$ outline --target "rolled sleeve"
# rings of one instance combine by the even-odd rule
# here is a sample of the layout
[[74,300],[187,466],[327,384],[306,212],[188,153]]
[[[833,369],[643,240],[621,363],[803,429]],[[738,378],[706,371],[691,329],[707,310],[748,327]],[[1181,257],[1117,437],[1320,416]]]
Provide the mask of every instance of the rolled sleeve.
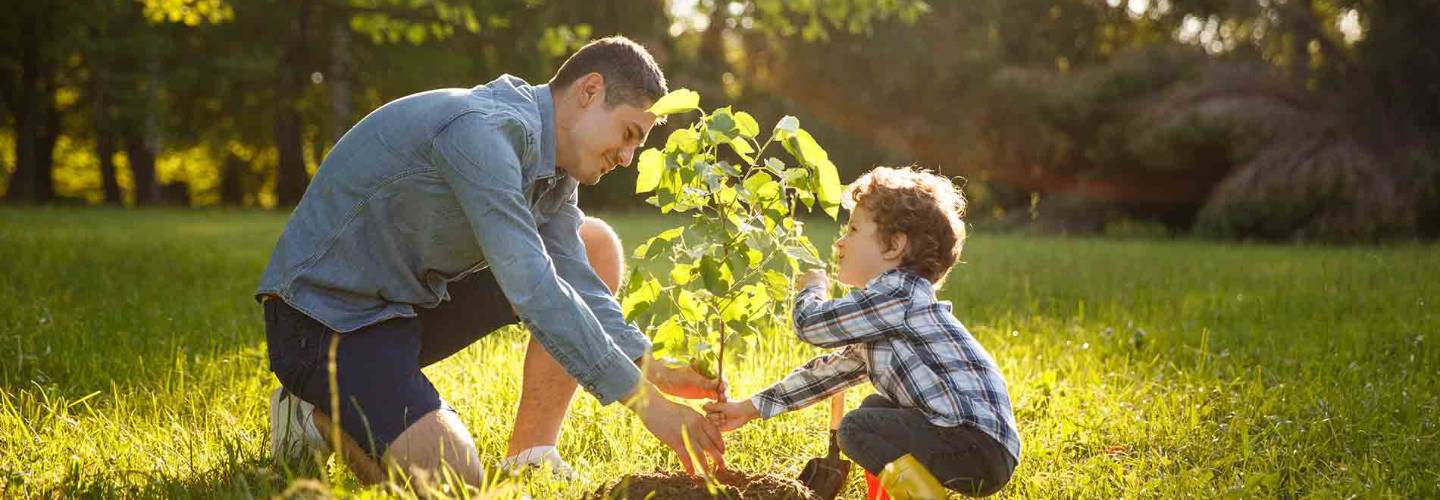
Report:
[[630,360],[638,359],[651,350],[651,341],[633,324],[625,321],[622,310],[607,286],[596,273],[588,258],[583,241],[579,235],[579,228],[583,220],[583,214],[576,205],[577,200],[573,192],[571,197],[539,230],[547,251],[555,263],[557,274],[579,293],[606,333]]
[[532,136],[517,117],[468,113],[455,118],[440,131],[432,144],[437,166],[459,202],[499,286],[537,340],[562,367],[604,405],[630,392],[640,378],[639,369],[604,331],[579,292],[557,274],[557,269],[545,249],[524,195],[521,160]]

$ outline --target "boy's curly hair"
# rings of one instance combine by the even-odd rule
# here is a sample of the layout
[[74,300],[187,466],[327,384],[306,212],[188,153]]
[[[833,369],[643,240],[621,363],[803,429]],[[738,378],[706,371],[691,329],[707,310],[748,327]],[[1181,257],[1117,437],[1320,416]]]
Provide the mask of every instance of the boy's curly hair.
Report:
[[928,279],[938,287],[959,258],[967,234],[963,220],[967,202],[960,190],[948,179],[930,172],[907,167],[898,168],[878,167],[863,175],[847,188],[842,203],[848,210],[862,205],[874,220],[883,243],[888,246],[893,244],[894,235],[905,234],[908,244],[899,266]]

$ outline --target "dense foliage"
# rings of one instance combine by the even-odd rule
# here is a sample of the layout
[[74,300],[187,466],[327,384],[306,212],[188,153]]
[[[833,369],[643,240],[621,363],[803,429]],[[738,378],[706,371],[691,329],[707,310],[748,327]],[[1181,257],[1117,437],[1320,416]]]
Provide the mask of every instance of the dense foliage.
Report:
[[[664,213],[689,214],[689,223],[660,232],[635,248],[632,258],[650,263],[658,259],[670,265],[637,267],[630,278],[622,307],[628,319],[640,322],[652,334],[657,355],[686,358],[704,373],[723,376],[726,356],[747,353],[761,338],[777,338],[788,329],[792,278],[803,266],[820,267],[819,252],[803,232],[803,222],[796,218],[798,204],[820,209],[834,219],[838,214],[842,189],[836,169],[824,150],[793,116],[782,117],[762,143],[759,123],[748,113],[727,107],[700,113],[699,120],[670,134],[663,148],[651,148],[640,153],[635,191],[639,194],[655,193],[646,200]],[[650,109],[659,116],[700,110],[698,93],[683,89],[668,94]],[[765,154],[776,142],[790,155],[791,163]]]

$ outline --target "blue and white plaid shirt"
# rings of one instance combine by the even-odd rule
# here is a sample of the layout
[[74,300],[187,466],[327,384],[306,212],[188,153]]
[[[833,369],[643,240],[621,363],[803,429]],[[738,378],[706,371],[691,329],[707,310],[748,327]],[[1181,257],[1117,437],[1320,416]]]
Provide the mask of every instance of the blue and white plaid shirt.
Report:
[[919,409],[936,426],[973,425],[1003,444],[1018,462],[1021,445],[1005,382],[994,360],[953,315],[949,301],[936,301],[933,285],[925,278],[899,268],[879,275],[862,288],[838,299],[826,301],[821,286],[807,287],[798,294],[794,309],[795,329],[799,338],[807,343],[840,350],[813,359],[750,399],[764,418],[808,406],[869,377],[878,392],[903,407]]

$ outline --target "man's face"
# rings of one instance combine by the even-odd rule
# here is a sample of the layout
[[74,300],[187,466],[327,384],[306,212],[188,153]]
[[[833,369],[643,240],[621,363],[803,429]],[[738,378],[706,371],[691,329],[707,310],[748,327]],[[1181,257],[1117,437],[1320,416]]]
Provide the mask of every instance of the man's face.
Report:
[[621,104],[611,107],[604,104],[602,95],[582,106],[570,131],[569,145],[571,150],[560,166],[572,177],[583,184],[594,185],[606,174],[618,166],[627,166],[631,164],[639,147],[644,143],[656,121],[656,116],[642,108],[633,105]]

